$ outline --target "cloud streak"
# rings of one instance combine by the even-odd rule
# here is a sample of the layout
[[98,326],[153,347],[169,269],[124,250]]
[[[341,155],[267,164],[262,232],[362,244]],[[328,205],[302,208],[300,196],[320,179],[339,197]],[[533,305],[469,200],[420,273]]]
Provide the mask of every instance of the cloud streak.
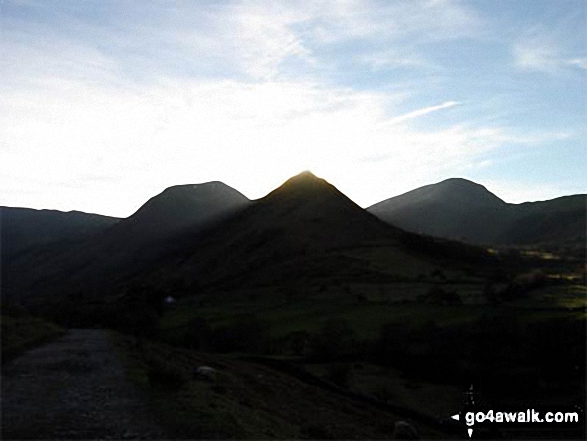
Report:
[[533,31],[529,35],[515,43],[512,50],[515,66],[522,71],[533,71],[551,74],[557,74],[570,69],[587,70],[587,56],[577,55],[577,53],[570,50],[562,48],[556,37],[543,32]]
[[460,103],[453,101],[448,101],[438,105],[430,106],[420,109],[415,110],[400,116],[392,118],[388,120],[388,124],[397,124],[402,122],[420,117],[436,111],[449,108],[457,105]]

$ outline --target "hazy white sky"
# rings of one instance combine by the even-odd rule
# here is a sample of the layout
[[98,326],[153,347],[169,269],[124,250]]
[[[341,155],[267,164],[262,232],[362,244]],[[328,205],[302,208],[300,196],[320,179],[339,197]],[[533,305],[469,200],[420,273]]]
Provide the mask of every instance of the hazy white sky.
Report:
[[171,185],[221,180],[254,199],[263,196],[291,176],[307,169],[326,179],[362,206],[450,177],[463,177],[479,182],[508,202],[546,199],[566,194],[587,192],[587,2],[583,0],[488,0],[283,1],[211,1],[5,0],[0,3],[0,205],[76,210],[128,217],[149,198]]

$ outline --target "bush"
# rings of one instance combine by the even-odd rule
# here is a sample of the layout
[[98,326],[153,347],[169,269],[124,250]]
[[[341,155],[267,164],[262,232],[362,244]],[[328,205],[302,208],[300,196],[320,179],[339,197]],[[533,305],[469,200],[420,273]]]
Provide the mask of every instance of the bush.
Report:
[[254,317],[245,317],[231,325],[217,329],[211,332],[208,342],[208,347],[211,351],[223,353],[237,352],[241,352],[253,354],[264,354],[272,352],[272,343],[270,329],[268,325]]
[[327,372],[327,376],[328,380],[340,387],[347,388],[349,385],[350,380],[352,371],[350,363],[333,363],[328,365]]
[[372,353],[373,360],[384,365],[396,365],[399,361],[404,359],[408,347],[408,343],[411,339],[412,333],[410,326],[405,323],[399,323],[391,322],[383,325],[380,330],[379,337],[375,343]]
[[204,351],[208,349],[209,343],[212,333],[212,331],[209,325],[205,319],[198,317],[193,319],[187,324],[187,328],[183,337],[183,345],[189,348]]
[[148,361],[148,365],[147,374],[151,387],[156,388],[171,389],[173,390],[178,389],[188,381],[188,375],[179,367],[174,365],[170,362],[157,358],[155,358]]
[[463,304],[458,294],[454,291],[447,291],[437,285],[433,285],[429,290],[423,297],[424,301],[434,304],[443,305],[458,305]]
[[293,354],[297,356],[301,356],[305,354],[310,340],[310,335],[307,331],[303,330],[301,331],[296,331],[289,334],[285,338],[288,349],[290,349]]
[[347,321],[343,319],[330,319],[324,325],[321,331],[310,340],[310,351],[309,358],[315,361],[323,361],[328,362],[341,360],[353,355],[355,343],[355,337],[354,332]]

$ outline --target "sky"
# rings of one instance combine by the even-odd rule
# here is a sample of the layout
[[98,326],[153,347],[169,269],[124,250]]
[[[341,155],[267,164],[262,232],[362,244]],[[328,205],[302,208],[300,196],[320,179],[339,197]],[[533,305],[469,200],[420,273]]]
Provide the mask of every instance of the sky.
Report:
[[480,183],[507,202],[517,203],[587,192],[587,0],[358,0],[268,1],[0,0],[0,205],[82,211],[122,217],[129,216],[147,200],[172,185],[221,180],[252,199],[262,197],[290,177],[306,169],[327,180],[362,207],[444,179],[458,176]]

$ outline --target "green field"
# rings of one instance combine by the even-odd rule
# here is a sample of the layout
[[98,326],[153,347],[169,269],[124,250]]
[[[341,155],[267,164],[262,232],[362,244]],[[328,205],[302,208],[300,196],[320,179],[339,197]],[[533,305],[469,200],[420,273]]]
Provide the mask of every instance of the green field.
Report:
[[9,361],[26,350],[63,335],[65,331],[63,328],[39,318],[28,316],[17,316],[1,315],[2,337],[2,364]]

